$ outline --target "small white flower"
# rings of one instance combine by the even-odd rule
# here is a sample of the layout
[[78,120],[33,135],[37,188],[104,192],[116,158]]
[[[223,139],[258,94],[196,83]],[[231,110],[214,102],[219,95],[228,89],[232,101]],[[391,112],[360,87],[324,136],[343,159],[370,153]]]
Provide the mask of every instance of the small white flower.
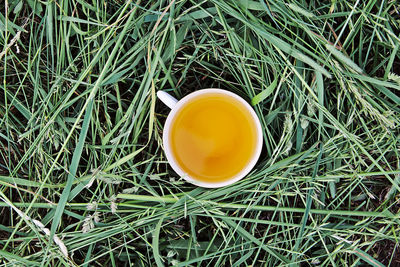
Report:
[[150,180],[159,180],[160,179],[159,175],[154,174],[150,174],[149,177]]
[[177,260],[172,260],[171,262],[171,266],[175,266],[179,264],[180,262]]
[[95,223],[99,223],[100,221],[100,214],[97,210],[96,213],[95,211],[93,215],[94,221]]
[[290,151],[293,145],[292,141],[289,141],[286,146],[285,151],[284,149],[283,154],[287,155]]
[[316,265],[320,264],[321,263],[319,259],[315,258],[311,261],[311,264]]
[[96,210],[97,208],[97,202],[94,201],[94,202],[87,204],[86,208],[88,209],[86,210]]
[[301,128],[304,130],[308,127],[309,123],[309,121],[305,118],[300,118]]
[[316,112],[316,108],[314,103],[315,102],[311,101],[310,102],[307,106],[307,114],[309,117],[313,117],[314,116]]
[[123,181],[115,177],[107,177],[102,174],[99,174],[101,175],[97,178],[100,180],[108,184],[112,184],[117,185],[121,183]]
[[139,188],[137,187],[133,187],[131,188],[127,188],[122,191],[122,193],[127,194],[135,193],[137,192]]
[[176,251],[172,250],[170,250],[167,255],[167,258],[171,258],[176,255]]
[[89,232],[90,230],[90,229],[94,228],[94,224],[92,219],[92,215],[88,215],[84,220],[82,228],[82,232],[85,233]]
[[111,201],[110,207],[112,214],[115,214],[117,209],[116,196],[114,195],[110,197],[110,201]]

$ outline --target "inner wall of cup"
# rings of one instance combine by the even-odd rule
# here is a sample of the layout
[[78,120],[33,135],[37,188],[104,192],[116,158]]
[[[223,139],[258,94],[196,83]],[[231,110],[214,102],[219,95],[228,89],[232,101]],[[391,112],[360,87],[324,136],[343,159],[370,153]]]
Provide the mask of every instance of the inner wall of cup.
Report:
[[[261,126],[258,118],[251,106],[243,99],[237,95],[228,91],[217,89],[204,89],[192,93],[180,100],[174,108],[173,108],[168,116],[164,129],[163,137],[167,159],[174,171],[188,181],[194,184],[205,187],[217,187],[231,184],[239,180],[249,173],[256,163],[261,153],[262,141],[262,137]],[[198,96],[206,94],[214,94],[217,93],[233,97],[241,103],[250,113],[256,128],[256,146],[253,155],[250,159],[249,163],[239,172],[233,176],[223,181],[212,183],[214,182],[207,182],[199,180],[187,174],[179,165],[172,152],[171,145],[171,125],[179,111]]]

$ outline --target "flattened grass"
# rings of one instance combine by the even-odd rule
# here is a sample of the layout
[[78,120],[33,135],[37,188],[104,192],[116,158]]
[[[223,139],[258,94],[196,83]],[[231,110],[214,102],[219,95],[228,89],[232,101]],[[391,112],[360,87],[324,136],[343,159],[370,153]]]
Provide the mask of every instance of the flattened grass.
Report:
[[[399,264],[399,214],[398,205],[400,190],[399,136],[400,110],[399,9],[395,1],[278,1],[222,0],[198,1],[187,0],[157,1],[5,1],[0,8],[0,70],[2,74],[0,97],[0,183],[1,190],[0,259],[2,265],[163,266],[226,266],[291,265],[344,266],[362,264],[384,266]],[[263,126],[264,148],[259,162],[248,177],[229,187],[210,190],[196,187],[186,183],[171,170],[163,153],[161,135],[168,109],[155,99],[156,90],[165,90],[179,98],[197,89],[211,87],[223,88],[237,93],[253,104]]]

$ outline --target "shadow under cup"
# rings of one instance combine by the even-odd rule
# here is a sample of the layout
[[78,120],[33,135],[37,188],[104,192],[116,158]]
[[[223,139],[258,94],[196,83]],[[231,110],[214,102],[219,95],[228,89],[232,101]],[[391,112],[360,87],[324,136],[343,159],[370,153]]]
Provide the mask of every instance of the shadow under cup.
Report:
[[169,115],[165,125],[163,138],[168,161],[176,172],[188,181],[194,184],[205,187],[219,187],[233,183],[241,179],[253,168],[259,157],[262,145],[261,125],[254,111],[246,101],[231,92],[219,89],[203,89],[190,94],[178,102]]

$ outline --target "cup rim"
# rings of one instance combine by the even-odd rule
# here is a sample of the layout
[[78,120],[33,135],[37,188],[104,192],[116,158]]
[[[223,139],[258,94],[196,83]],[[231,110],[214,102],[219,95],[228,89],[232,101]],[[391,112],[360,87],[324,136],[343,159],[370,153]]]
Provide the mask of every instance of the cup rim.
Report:
[[[168,115],[164,125],[163,138],[164,149],[168,162],[174,171],[188,182],[201,187],[210,188],[216,188],[230,185],[242,179],[253,169],[259,158],[262,150],[263,140],[262,130],[260,121],[253,108],[240,96],[227,90],[215,88],[208,88],[206,89],[201,89],[193,92],[180,99],[172,109]],[[208,93],[219,93],[231,96],[233,97],[243,104],[250,113],[256,125],[257,143],[254,153],[250,161],[239,173],[225,181],[216,183],[205,182],[194,179],[183,170],[177,163],[172,153],[169,139],[169,135],[172,121],[182,106],[192,99],[200,95]]]

